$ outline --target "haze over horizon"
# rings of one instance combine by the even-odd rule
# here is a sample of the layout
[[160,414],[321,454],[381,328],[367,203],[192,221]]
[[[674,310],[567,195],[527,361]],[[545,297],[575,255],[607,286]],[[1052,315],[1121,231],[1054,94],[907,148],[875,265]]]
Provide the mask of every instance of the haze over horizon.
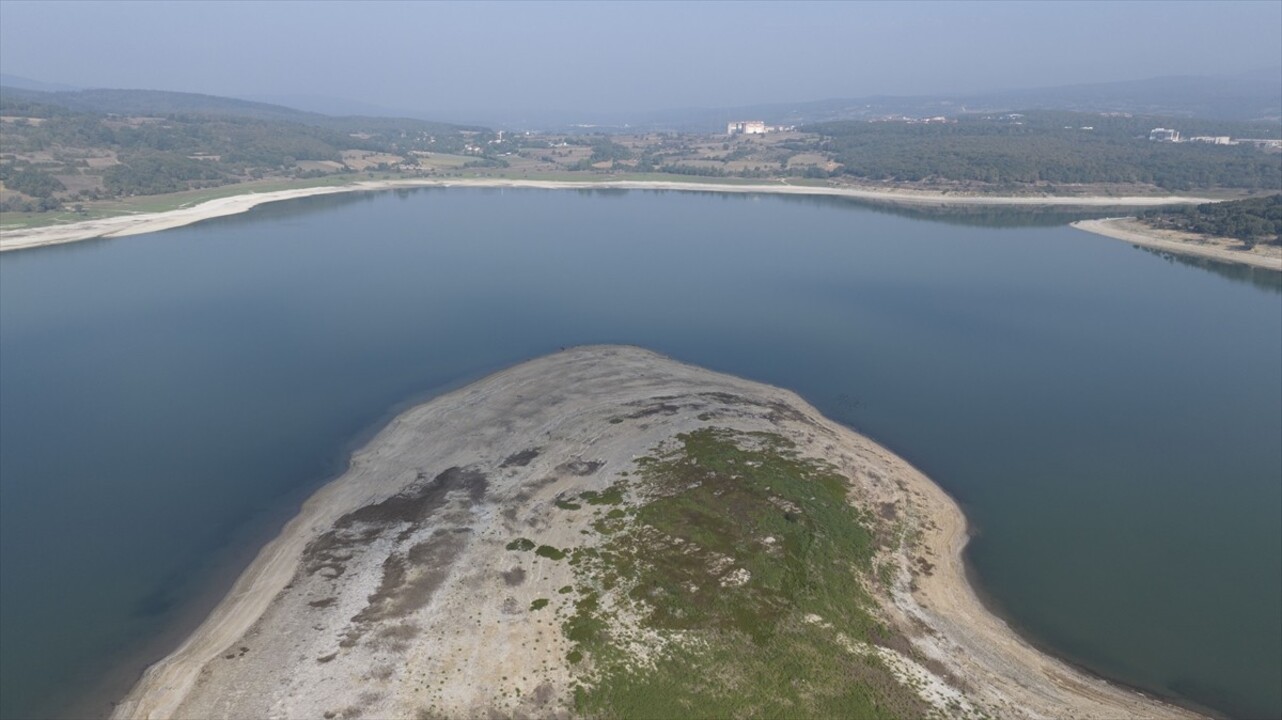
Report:
[[1090,3],[752,3],[657,4],[497,3],[474,4],[193,2],[187,3],[44,3],[8,0],[0,5],[0,69],[6,74],[77,86],[167,90],[264,99],[309,96],[342,99],[374,108],[430,114],[442,119],[478,118],[498,111],[616,113],[687,107],[721,107],[877,95],[957,94],[1182,75],[1220,75],[1282,66],[1282,2]]

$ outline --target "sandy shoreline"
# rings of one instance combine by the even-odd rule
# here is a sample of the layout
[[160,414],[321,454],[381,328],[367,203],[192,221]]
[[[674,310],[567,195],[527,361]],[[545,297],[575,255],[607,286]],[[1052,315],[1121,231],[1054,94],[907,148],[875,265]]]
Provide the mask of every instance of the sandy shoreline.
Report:
[[774,184],[747,185],[661,181],[622,181],[582,182],[504,179],[426,179],[366,181],[343,185],[244,194],[211,200],[191,207],[161,212],[122,216],[35,228],[0,231],[0,252],[53,245],[97,238],[120,237],[148,233],[190,225],[207,219],[243,213],[261,204],[304,197],[347,192],[375,191],[419,187],[534,188],[539,189],[624,189],[735,193],[760,193],[841,197],[908,205],[944,206],[1093,207],[1148,206],[1213,202],[1205,198],[1175,196],[1163,197],[1141,196],[1012,196],[956,195],[938,193]]
[[[1192,717],[1196,714],[1100,680],[1038,651],[985,608],[967,580],[962,553],[968,539],[965,516],[941,488],[885,448],[829,420],[788,391],[688,366],[637,347],[601,346],[572,349],[515,366],[402,413],[352,457],[348,471],[312,496],[293,520],[260,553],[201,627],[168,657],[150,668],[112,716],[117,718],[318,716],[362,690],[369,716],[409,716],[424,703],[416,681],[400,675],[420,668],[425,677],[462,677],[433,691],[436,713],[470,718],[489,710],[546,715],[573,683],[568,669],[547,669],[567,648],[534,640],[538,626],[507,607],[528,606],[532,598],[568,581],[564,564],[536,562],[518,583],[499,581],[502,544],[518,529],[560,548],[584,542],[574,521],[547,522],[552,501],[568,491],[599,487],[655,445],[679,432],[714,424],[784,433],[803,449],[833,462],[850,479],[856,501],[875,507],[891,503],[922,539],[893,556],[899,571],[882,609],[897,626],[913,630],[915,651],[941,664],[966,685],[963,707],[989,717]],[[432,501],[432,527],[412,525],[397,540],[414,530],[440,544],[453,537],[454,554],[438,559],[429,595],[413,617],[422,639],[392,652],[369,643],[335,643],[335,637],[352,637],[355,618],[368,615],[381,572],[385,585],[389,547],[378,539],[369,550],[344,546],[343,566],[334,576],[303,572],[316,543],[354,513],[366,513],[432,475],[447,486]],[[544,684],[511,706],[498,681],[528,671],[521,663],[542,669]],[[889,658],[945,695],[958,692],[910,660]],[[476,626],[451,635],[460,615],[478,618]],[[619,408],[640,408],[637,421],[619,421]],[[926,556],[935,571],[921,574],[911,568]],[[513,462],[537,442],[536,459]],[[376,627],[360,627],[368,637],[383,637]],[[586,471],[573,470],[589,457],[597,461]]]
[[1206,239],[1193,234],[1152,228],[1131,217],[1076,221],[1070,225],[1074,228],[1141,246],[1178,254],[1211,259],[1223,262],[1241,264],[1282,272],[1282,248],[1269,248],[1258,245],[1255,250],[1242,249],[1237,241],[1229,239]]

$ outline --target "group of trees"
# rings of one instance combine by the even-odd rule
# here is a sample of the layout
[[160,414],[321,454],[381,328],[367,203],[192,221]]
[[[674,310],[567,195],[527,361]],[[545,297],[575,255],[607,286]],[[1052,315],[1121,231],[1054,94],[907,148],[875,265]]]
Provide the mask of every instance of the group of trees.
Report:
[[103,174],[104,187],[112,194],[122,196],[159,194],[179,191],[195,187],[208,187],[230,182],[226,174],[209,161],[191,159],[183,155],[170,152],[142,151],[121,155],[119,164],[106,168]]
[[1258,244],[1282,245],[1282,193],[1271,196],[1219,203],[1211,203],[1174,209],[1159,209],[1147,211],[1140,218],[1154,227],[1173,229],[1214,236],[1234,238],[1240,240],[1249,247]]
[[64,184],[47,172],[35,167],[30,163],[22,163],[14,161],[0,163],[0,181],[8,188],[32,197],[40,199],[52,197],[55,193],[66,189]]
[[[62,148],[101,148],[121,152],[159,152],[176,154],[217,156],[219,165],[229,172],[239,172],[249,167],[277,167],[296,160],[341,160],[341,149],[353,148],[382,151],[379,143],[347,137],[334,131],[273,121],[244,118],[204,118],[196,116],[174,116],[133,123],[111,118],[80,115],[59,115],[37,124],[5,128],[5,151],[29,153]],[[0,113],[12,111],[0,104]]]
[[[1196,143],[1163,143],[1147,141],[1148,130],[1170,119],[1109,117],[1077,113],[1028,113],[1011,116],[963,117],[949,123],[915,124],[900,122],[842,122],[814,125],[803,129],[823,136],[815,148],[842,164],[844,174],[870,180],[903,181],[967,181],[998,185],[1115,183],[1120,184],[1151,184],[1174,192],[1203,187],[1282,188],[1282,156],[1249,146],[1219,146]],[[1276,137],[1278,129],[1235,124],[1232,128],[1207,126],[1205,133]],[[1202,125],[1191,124],[1189,132],[1198,132]]]
[[623,161],[627,161],[633,159],[633,152],[627,147],[614,141],[606,135],[594,135],[584,138],[567,138],[565,142],[575,145],[586,145],[591,148],[590,156],[569,165],[568,169],[572,171],[588,171],[593,169],[596,164],[606,162],[614,164]]

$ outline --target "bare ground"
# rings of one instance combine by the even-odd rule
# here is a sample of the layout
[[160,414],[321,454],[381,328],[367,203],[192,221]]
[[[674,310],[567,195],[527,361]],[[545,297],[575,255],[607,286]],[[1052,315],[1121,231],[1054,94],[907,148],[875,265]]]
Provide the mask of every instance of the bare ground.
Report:
[[995,717],[1094,718],[1195,716],[1085,674],[1034,649],[984,609],[966,579],[960,555],[967,538],[965,517],[946,494],[904,461],[878,445],[830,421],[791,392],[692,367],[633,347],[601,346],[572,349],[514,367],[403,413],[353,456],[348,472],[315,494],[275,540],[265,547],[204,624],[173,654],[150,668],[113,715],[118,718],[288,718],[562,716],[570,714],[573,676],[556,613],[558,590],[572,581],[573,570],[552,554],[507,549],[516,537],[560,549],[592,542],[590,510],[566,511],[555,503],[572,493],[603,490],[635,466],[634,460],[675,435],[712,424],[748,431],[765,430],[791,438],[803,453],[833,462],[852,482],[852,501],[902,525],[904,534],[885,551],[894,587],[881,599],[882,609],[916,648],[873,649],[938,708],[958,707]]
[[1108,219],[1078,221],[1071,225],[1077,229],[1125,241],[1136,245],[1178,254],[1208,258],[1224,262],[1243,264],[1282,272],[1282,247],[1259,245],[1248,249],[1240,241],[1230,238],[1204,236],[1199,234],[1154,228],[1134,218],[1112,218]]

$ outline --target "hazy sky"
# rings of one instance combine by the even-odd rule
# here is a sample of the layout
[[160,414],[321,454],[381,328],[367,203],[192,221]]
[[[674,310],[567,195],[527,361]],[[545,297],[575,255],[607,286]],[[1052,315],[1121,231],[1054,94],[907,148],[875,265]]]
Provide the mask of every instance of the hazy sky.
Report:
[[1282,65],[1282,1],[1239,2],[749,3],[560,3],[122,2],[35,2],[0,0],[0,72],[79,86],[166,89],[225,95],[328,95],[399,109],[438,111],[442,118],[495,109],[611,111],[782,102],[879,94],[949,93],[1139,78],[1173,74],[1218,74]]

